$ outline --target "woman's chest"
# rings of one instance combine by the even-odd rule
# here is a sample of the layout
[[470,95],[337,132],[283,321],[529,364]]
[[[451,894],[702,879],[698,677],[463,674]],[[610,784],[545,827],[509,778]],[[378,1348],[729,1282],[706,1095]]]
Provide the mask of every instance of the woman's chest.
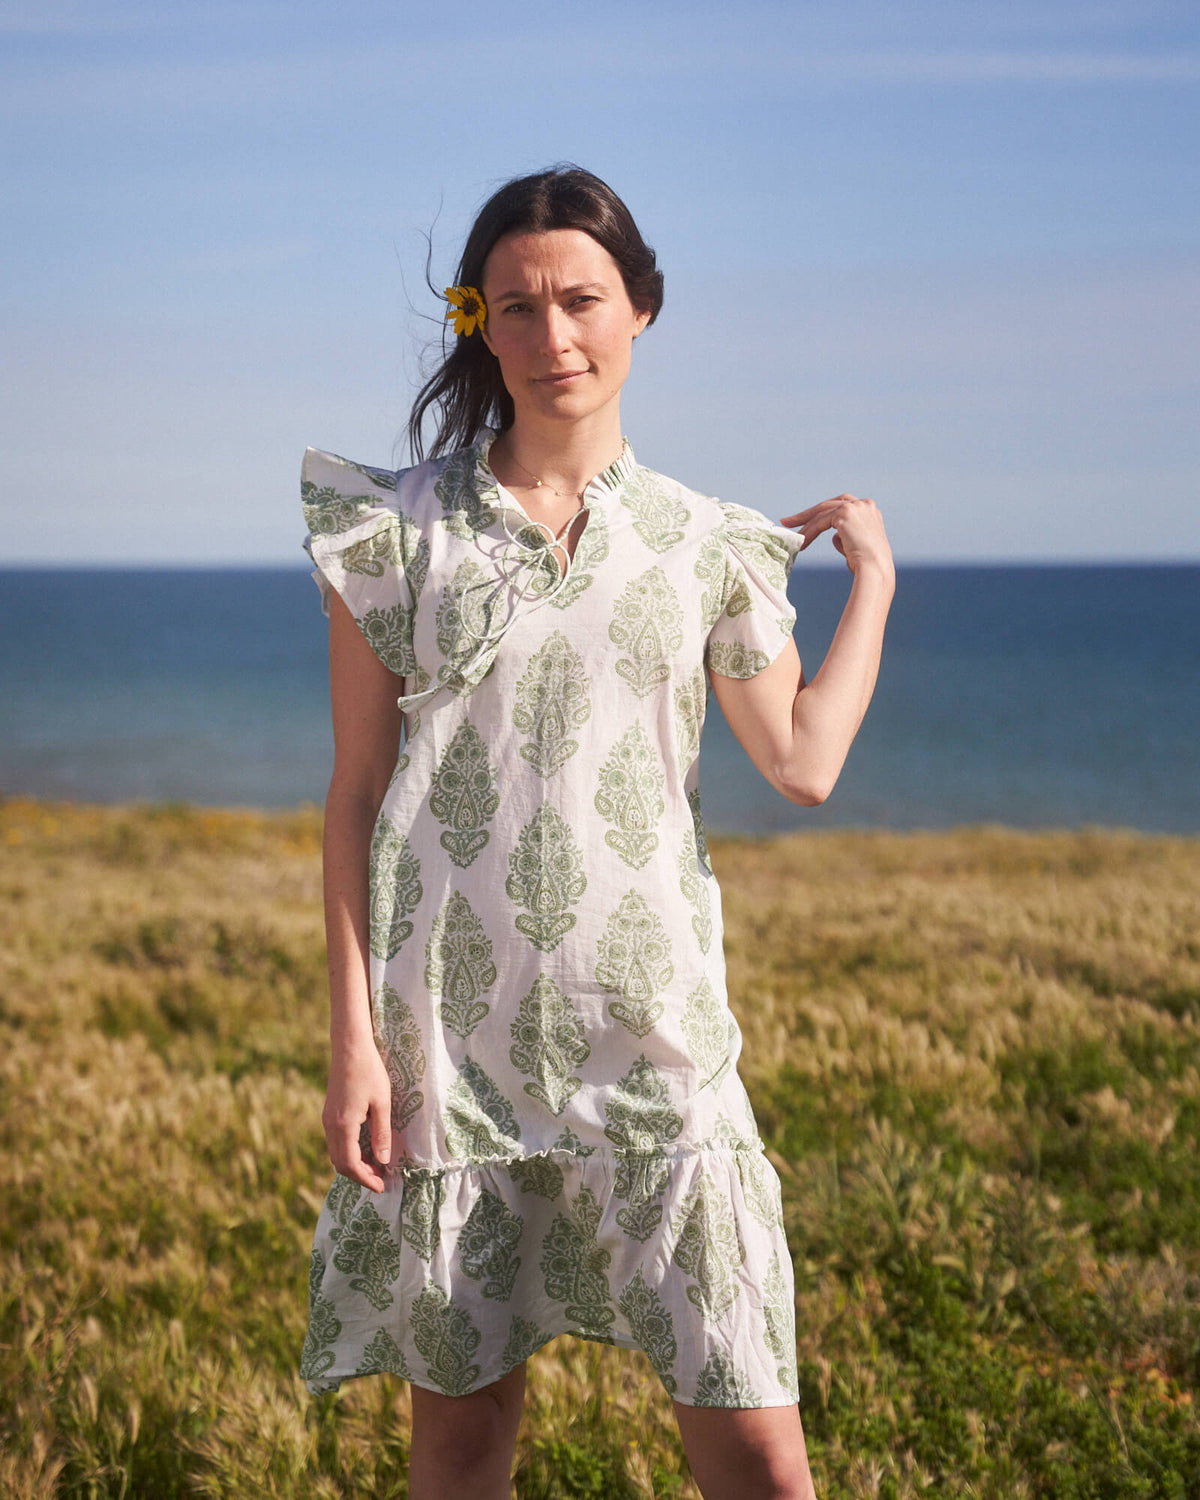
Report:
[[724,585],[724,556],[713,536],[676,531],[663,542],[655,531],[641,535],[628,514],[592,507],[569,556],[522,516],[506,516],[507,524],[431,528],[427,534],[425,566],[414,609],[413,642],[419,669],[430,681],[485,657],[524,660],[555,638],[558,654],[613,673],[637,691],[664,679],[677,659],[699,660]]

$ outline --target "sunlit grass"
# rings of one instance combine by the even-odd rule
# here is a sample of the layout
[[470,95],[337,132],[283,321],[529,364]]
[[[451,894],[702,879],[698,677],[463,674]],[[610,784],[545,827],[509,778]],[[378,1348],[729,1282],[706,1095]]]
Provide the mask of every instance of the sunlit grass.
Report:
[[[1100,833],[1037,835],[981,830],[932,835],[823,834],[771,842],[715,841],[714,858],[724,887],[731,993],[746,1038],[742,1071],[783,1179],[795,1266],[803,1409],[819,1490],[828,1497],[1058,1497],[1183,1500],[1200,1494],[1200,1192],[1200,842]],[[329,1177],[318,1120],[327,1052],[317,815],[83,808],[12,801],[0,806],[0,1086],[3,1090],[0,1266],[0,1495],[29,1496],[404,1496],[409,1407],[404,1383],[378,1377],[314,1402],[296,1379],[312,1226]],[[640,1357],[563,1339],[533,1359],[516,1484],[518,1496],[693,1496],[664,1394]]]

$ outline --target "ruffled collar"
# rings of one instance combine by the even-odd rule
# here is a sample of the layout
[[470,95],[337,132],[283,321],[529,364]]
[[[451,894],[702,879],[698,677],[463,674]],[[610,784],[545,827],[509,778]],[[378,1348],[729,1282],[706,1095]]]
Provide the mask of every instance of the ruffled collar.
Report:
[[[490,450],[501,434],[491,428],[483,430],[475,445],[476,462],[475,467],[476,488],[479,499],[500,509],[512,508],[527,516],[524,509],[511,493],[501,485],[492,470],[488,461]],[[584,501],[615,497],[637,469],[637,462],[627,438],[622,438],[622,452],[613,463],[591,479],[583,492]]]

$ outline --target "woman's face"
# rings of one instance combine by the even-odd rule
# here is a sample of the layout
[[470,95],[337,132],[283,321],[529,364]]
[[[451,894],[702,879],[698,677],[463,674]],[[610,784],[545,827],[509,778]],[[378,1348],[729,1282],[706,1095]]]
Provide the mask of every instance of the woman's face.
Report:
[[577,422],[610,412],[619,419],[619,394],[630,368],[632,341],[649,322],[649,312],[637,312],[631,304],[617,263],[599,243],[581,230],[563,229],[539,233],[514,233],[498,240],[485,262],[482,291],[488,308],[483,339],[500,364],[503,381],[514,403],[516,423]]

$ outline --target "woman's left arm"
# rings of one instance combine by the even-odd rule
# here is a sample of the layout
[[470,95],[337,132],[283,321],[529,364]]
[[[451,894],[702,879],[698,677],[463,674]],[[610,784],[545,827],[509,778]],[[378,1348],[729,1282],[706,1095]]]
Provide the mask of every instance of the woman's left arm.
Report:
[[844,494],[782,520],[803,534],[803,551],[823,532],[832,529],[834,545],[845,557],[853,577],[850,595],[824,662],[811,681],[805,680],[794,643],[790,642],[775,660],[756,676],[744,680],[711,673],[712,687],[726,720],[760,772],[790,801],[815,806],[828,798],[867,709],[877,678],[885,624],[895,587],[895,570],[881,515],[871,500]]

